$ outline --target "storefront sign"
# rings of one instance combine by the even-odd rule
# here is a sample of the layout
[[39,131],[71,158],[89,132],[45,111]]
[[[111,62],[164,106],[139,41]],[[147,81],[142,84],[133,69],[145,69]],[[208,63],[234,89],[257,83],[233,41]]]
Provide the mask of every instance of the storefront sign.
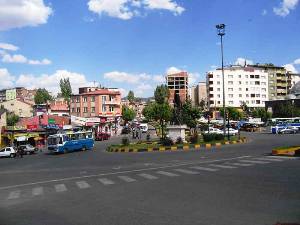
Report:
[[32,131],[37,130],[38,126],[36,125],[27,125],[27,129],[28,131]]
[[55,124],[55,119],[51,118],[48,118],[48,124]]
[[82,126],[92,126],[98,123],[100,123],[100,118],[96,117],[88,118],[81,117],[71,116],[71,122]]

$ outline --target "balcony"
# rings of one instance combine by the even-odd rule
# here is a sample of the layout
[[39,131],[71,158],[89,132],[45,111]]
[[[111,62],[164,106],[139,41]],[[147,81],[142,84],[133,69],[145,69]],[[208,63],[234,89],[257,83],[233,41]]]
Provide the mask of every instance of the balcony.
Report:
[[104,101],[104,104],[107,105],[120,105],[120,102],[113,100],[109,101]]

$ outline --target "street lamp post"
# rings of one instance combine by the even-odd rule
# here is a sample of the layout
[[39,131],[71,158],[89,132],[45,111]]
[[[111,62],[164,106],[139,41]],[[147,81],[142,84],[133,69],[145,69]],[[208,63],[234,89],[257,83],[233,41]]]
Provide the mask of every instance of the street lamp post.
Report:
[[225,138],[226,132],[226,117],[225,100],[225,85],[224,68],[224,64],[223,47],[223,37],[225,34],[225,24],[219,24],[217,25],[216,26],[217,30],[221,40],[221,49],[222,67],[222,73],[223,91],[223,132]]

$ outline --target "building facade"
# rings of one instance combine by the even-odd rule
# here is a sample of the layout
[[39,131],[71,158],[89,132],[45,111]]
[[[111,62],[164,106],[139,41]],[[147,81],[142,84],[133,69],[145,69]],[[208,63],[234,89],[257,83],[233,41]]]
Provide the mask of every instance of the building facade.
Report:
[[70,113],[72,116],[89,118],[92,117],[99,117],[106,121],[114,121],[116,118],[121,117],[121,94],[119,91],[99,88],[93,89],[85,88],[85,90],[81,89],[80,94],[74,95],[71,96],[70,109]]
[[204,102],[206,107],[207,103],[207,91],[206,82],[199,82],[196,86],[192,86],[190,89],[190,97],[191,101],[194,106],[200,106],[202,101],[203,102]]
[[0,147],[4,146],[2,144],[2,132],[3,128],[7,126],[6,119],[7,113],[6,115],[6,110],[2,109],[0,109]]
[[[268,72],[261,68],[256,68],[249,66],[244,67],[242,66],[232,66],[224,68],[225,88],[225,107],[240,107],[244,101],[249,107],[265,107],[265,101],[269,100],[269,96],[268,93],[269,89],[268,80]],[[207,90],[208,104],[209,108],[221,108],[223,105],[223,92],[222,69],[217,69],[207,73]]]
[[36,90],[29,90],[23,87],[15,87],[17,88],[5,89],[0,90],[0,102],[8,101],[16,99],[19,99],[31,103],[32,105],[34,101],[34,97],[36,93]]
[[282,99],[286,96],[287,96],[292,86],[292,78],[291,73],[290,73],[283,67],[275,66],[272,64],[255,64],[257,65],[252,65],[253,68],[260,69],[264,70],[268,75],[268,81],[269,79],[268,87],[269,91],[268,95],[270,100]]
[[12,112],[20,117],[32,117],[33,115],[33,105],[27,102],[25,102],[21,100],[17,99],[12,99],[14,100],[11,100],[0,103],[0,106],[3,106],[8,112]]
[[180,72],[178,73],[172,74],[168,74],[166,77],[167,85],[169,89],[169,97],[168,102],[171,104],[173,104],[175,95],[179,95],[182,102],[185,102],[188,98],[188,73],[186,72]]

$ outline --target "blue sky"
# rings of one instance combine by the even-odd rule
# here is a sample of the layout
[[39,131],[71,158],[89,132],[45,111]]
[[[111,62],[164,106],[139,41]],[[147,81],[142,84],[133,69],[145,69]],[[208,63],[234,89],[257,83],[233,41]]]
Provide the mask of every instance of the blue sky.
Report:
[[227,24],[224,49],[226,64],[235,64],[238,58],[243,58],[255,63],[271,62],[277,65],[286,65],[291,70],[300,70],[300,45],[299,41],[300,31],[300,8],[298,0],[230,0],[226,1],[218,0],[82,0],[26,0],[16,0],[12,1],[0,1],[0,80],[0,88],[15,86],[25,86],[30,88],[45,87],[54,93],[58,92],[58,82],[61,77],[70,77],[75,92],[80,85],[94,85],[93,81],[108,87],[119,87],[125,95],[127,90],[134,90],[138,96],[151,96],[156,85],[164,80],[163,78],[167,71],[187,70],[191,75],[191,83],[205,80],[205,73],[220,64],[220,50],[219,39],[216,33],[215,24],[222,23]]

